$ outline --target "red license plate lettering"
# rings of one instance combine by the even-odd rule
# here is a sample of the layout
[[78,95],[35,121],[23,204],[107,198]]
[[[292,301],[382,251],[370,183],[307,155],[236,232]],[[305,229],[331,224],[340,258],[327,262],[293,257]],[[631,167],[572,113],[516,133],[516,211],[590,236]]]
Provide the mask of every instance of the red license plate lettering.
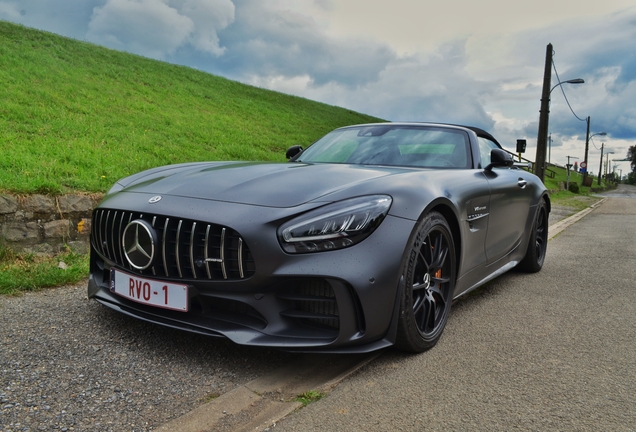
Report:
[[168,283],[156,280],[138,277],[113,269],[111,272],[111,291],[116,294],[136,302],[153,306],[181,311],[188,311],[188,303],[187,286],[178,284]]

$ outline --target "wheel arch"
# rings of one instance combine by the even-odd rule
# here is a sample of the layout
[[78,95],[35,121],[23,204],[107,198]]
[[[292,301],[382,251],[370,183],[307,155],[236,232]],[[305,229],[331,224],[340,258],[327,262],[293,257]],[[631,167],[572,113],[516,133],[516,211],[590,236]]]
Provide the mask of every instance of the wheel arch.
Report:
[[[445,218],[451,230],[455,252],[455,275],[459,275],[460,260],[462,244],[459,217],[456,212],[455,208],[451,202],[442,198],[440,198],[431,202],[420,214],[409,238],[409,243],[412,241],[417,225],[425,216],[431,212],[438,212]],[[398,330],[398,323],[400,303],[400,299],[405,288],[404,279],[400,278],[396,292],[393,317],[385,338],[391,344],[395,344]],[[401,266],[403,266],[408,254],[407,248],[405,248]],[[455,294],[451,293],[451,298]]]
[[551,212],[551,202],[549,193],[546,192],[539,198],[545,200],[548,214]]
[[421,218],[422,218],[427,214],[433,211],[439,212],[446,220],[451,230],[451,233],[453,240],[455,252],[455,274],[459,277],[459,273],[461,258],[460,260],[463,245],[462,241],[459,218],[451,203],[446,201],[437,201],[430,206],[422,213]]

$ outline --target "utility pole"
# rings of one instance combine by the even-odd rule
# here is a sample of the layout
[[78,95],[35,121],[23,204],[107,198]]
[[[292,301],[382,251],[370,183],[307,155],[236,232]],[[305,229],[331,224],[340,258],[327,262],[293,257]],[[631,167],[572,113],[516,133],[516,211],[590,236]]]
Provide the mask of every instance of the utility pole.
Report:
[[[601,150],[601,154],[600,161],[598,179],[598,183],[597,183],[600,187],[601,183],[602,169],[603,163],[604,143],[602,143]],[[588,123],[588,136],[589,134],[589,121]]]
[[609,155],[614,153],[613,151],[609,151],[605,153],[607,154],[606,155],[605,172],[606,184],[608,184],[611,182],[608,180],[609,170],[609,166],[610,168],[609,161]]
[[[583,180],[582,186],[586,186],[587,173],[589,166],[589,164],[587,160],[588,158],[589,145],[590,131],[590,116],[588,116],[586,120],[587,126],[586,137],[585,150],[584,157],[584,161],[586,164],[586,168],[583,174]],[[599,186],[600,184],[600,176],[599,178]],[[600,169],[599,172],[600,174]]]
[[548,137],[549,111],[551,84],[551,74],[553,50],[551,42],[546,49],[546,56],[541,104],[538,132],[536,156],[535,159],[535,173],[543,183],[546,169],[546,150]]

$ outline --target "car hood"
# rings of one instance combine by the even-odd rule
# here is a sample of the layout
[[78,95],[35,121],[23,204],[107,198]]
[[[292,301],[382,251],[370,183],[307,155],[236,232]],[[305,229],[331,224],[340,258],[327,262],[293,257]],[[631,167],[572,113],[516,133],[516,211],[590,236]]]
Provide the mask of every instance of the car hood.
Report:
[[273,207],[292,207],[316,200],[329,194],[364,182],[394,174],[403,170],[391,168],[330,164],[272,163],[239,163],[202,163],[163,167],[134,175],[118,182],[118,187],[122,192],[177,196]]

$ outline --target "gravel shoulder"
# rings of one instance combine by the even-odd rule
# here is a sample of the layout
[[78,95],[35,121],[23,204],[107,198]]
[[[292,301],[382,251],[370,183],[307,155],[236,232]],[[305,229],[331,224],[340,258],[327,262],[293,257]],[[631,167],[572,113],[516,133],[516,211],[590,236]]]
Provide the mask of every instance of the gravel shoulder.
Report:
[[51,430],[142,431],[151,430],[190,411],[194,407],[293,360],[298,355],[238,346],[224,340],[196,335],[152,325],[123,315],[86,298],[86,282],[77,285],[24,294],[19,297],[0,296],[0,431],[18,431]]

